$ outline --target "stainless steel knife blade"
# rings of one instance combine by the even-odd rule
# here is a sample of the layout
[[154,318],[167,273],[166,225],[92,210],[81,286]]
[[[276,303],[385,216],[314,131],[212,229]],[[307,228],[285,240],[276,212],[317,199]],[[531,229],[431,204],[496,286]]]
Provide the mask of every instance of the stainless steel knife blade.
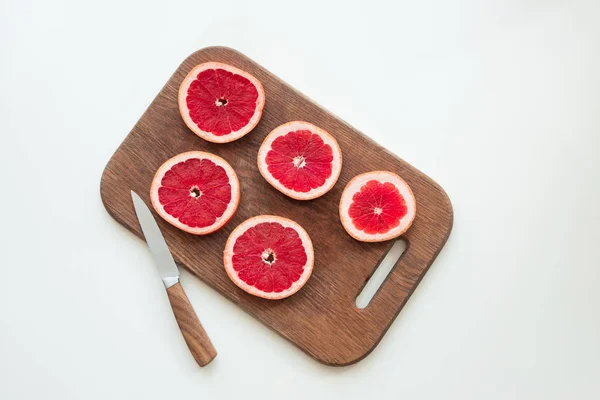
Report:
[[136,213],[143,233],[152,255],[160,276],[166,288],[168,288],[179,282],[179,271],[176,265],[166,242],[151,212],[143,200],[134,191],[130,191]]

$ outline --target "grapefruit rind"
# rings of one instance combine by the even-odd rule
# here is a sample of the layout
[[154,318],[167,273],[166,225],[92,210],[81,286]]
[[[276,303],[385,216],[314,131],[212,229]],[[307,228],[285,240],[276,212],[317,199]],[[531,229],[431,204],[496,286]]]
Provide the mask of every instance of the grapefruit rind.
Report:
[[[308,234],[304,228],[294,221],[283,217],[271,215],[260,215],[249,219],[240,224],[231,233],[226,243],[223,257],[225,270],[228,276],[236,286],[248,293],[265,299],[276,300],[286,298],[300,290],[311,276],[314,264],[314,252],[312,242]],[[291,287],[281,292],[265,292],[250,285],[240,279],[232,264],[232,259],[234,254],[233,249],[237,239],[249,229],[261,223],[269,223],[271,222],[279,223],[284,227],[289,227],[295,230],[298,234],[302,242],[307,258],[302,274],[298,280],[292,283]]]
[[[342,153],[338,143],[332,135],[320,128],[310,123],[302,121],[292,121],[277,127],[268,134],[261,145],[258,154],[258,163],[259,171],[269,184],[282,193],[296,200],[311,200],[319,197],[325,194],[334,186],[338,179],[342,168]],[[299,192],[287,188],[282,184],[269,172],[266,160],[267,154],[271,150],[272,144],[278,137],[285,135],[290,132],[299,130],[308,130],[319,135],[324,142],[332,147],[334,158],[332,164],[332,173],[322,186],[312,189],[307,192]]]
[[[414,195],[406,182],[401,177],[394,173],[387,171],[372,171],[354,177],[346,186],[342,194],[339,205],[339,212],[341,223],[348,234],[357,240],[365,242],[380,242],[390,240],[398,237],[407,231],[413,223],[416,213],[416,203]],[[384,233],[368,234],[356,228],[353,223],[348,211],[353,201],[353,197],[365,184],[371,180],[375,180],[381,183],[389,182],[393,184],[398,190],[406,202],[407,208],[407,213],[400,221],[399,225]]]
[[[234,141],[242,137],[251,131],[258,123],[262,115],[265,102],[265,95],[263,87],[259,80],[250,74],[240,69],[226,64],[215,62],[209,62],[200,64],[193,68],[184,79],[179,87],[178,96],[178,101],[180,113],[187,127],[198,136],[210,142],[217,143],[226,143]],[[189,88],[192,83],[201,72],[210,69],[222,69],[235,74],[242,76],[250,81],[256,88],[258,92],[258,97],[256,101],[256,107],[253,115],[249,121],[243,128],[225,135],[219,136],[201,129],[190,117],[190,111],[187,105],[186,99]]]
[[[206,235],[215,232],[221,228],[234,216],[239,204],[240,198],[240,188],[239,181],[235,172],[226,160],[220,157],[210,153],[198,151],[191,151],[179,154],[166,161],[160,166],[155,174],[151,185],[150,194],[151,202],[156,212],[166,221],[172,225],[186,232],[197,235]],[[161,182],[166,172],[170,170],[174,165],[192,158],[207,159],[222,167],[225,171],[228,177],[232,195],[231,199],[226,209],[221,217],[212,225],[200,228],[193,228],[182,223],[165,211],[163,205],[159,202],[158,190],[161,186]]]

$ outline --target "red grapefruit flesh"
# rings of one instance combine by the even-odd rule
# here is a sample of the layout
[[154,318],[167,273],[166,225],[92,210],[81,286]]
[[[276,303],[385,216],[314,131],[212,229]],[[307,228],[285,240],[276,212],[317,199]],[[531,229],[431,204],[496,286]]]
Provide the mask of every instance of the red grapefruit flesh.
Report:
[[164,163],[157,171],[152,182],[150,194],[153,207],[160,216],[171,224],[187,232],[198,235],[210,234],[224,226],[235,213],[239,203],[240,196],[239,181],[233,169],[224,159],[209,153],[197,151],[192,151],[177,155]]
[[379,242],[389,240],[398,237],[408,230],[414,220],[416,211],[416,204],[414,196],[410,188],[402,178],[392,172],[384,171],[374,171],[356,176],[350,181],[344,190],[340,201],[339,210],[341,222],[346,231],[357,240],[367,242]]
[[264,140],[259,150],[258,157],[259,170],[263,177],[276,189],[290,197],[299,200],[310,200],[321,196],[328,192],[335,184],[340,174],[342,163],[342,154],[335,138],[323,130],[309,123],[300,121],[294,121],[282,125],[274,129]]
[[264,91],[260,82],[254,77],[246,72],[239,69],[222,63],[208,62],[197,66],[187,75],[181,84],[178,97],[180,112],[185,123],[195,134],[210,142],[219,143],[227,143],[238,139],[250,132],[257,124],[261,117],[265,101]]
[[261,215],[247,220],[234,229],[227,242],[224,252],[224,265],[229,278],[240,288],[250,294],[267,299],[283,299],[295,293],[306,283],[312,272],[314,261],[314,255],[312,243],[307,233],[300,225],[293,221],[279,216]]

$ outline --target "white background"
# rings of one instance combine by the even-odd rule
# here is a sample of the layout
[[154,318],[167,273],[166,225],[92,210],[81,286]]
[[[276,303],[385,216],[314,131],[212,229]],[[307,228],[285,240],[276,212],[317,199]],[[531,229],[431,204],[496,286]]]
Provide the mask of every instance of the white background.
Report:
[[[2,215],[0,226],[0,399],[162,399],[169,398],[412,399],[596,399],[600,397],[600,201],[600,4],[596,1],[533,0],[377,1],[190,1],[168,1],[160,6],[148,1],[0,1],[0,200]],[[350,368],[323,367],[185,271],[182,283],[220,353],[208,368],[198,369],[181,337],[145,244],[113,221],[103,209],[98,192],[103,166],[180,62],[194,50],[210,45],[228,45],[241,51],[439,182],[448,192],[455,210],[454,230],[444,250],[382,342],[368,358]]]

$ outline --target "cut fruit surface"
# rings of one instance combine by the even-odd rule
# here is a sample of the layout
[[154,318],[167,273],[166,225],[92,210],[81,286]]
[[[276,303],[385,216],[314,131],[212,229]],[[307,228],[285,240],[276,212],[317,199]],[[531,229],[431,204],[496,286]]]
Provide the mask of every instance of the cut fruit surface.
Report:
[[221,143],[231,142],[240,138],[252,130],[260,120],[265,102],[264,90],[261,84],[256,78],[244,71],[226,64],[209,62],[197,66],[188,74],[180,85],[178,99],[180,112],[185,123],[195,134],[210,142]]
[[402,178],[392,172],[384,171],[374,171],[356,176],[350,181],[344,190],[340,201],[339,210],[341,222],[346,231],[357,240],[368,242],[378,242],[393,239],[403,234],[411,225],[415,217],[416,209],[416,204],[414,196],[410,188]]
[[209,234],[224,226],[235,213],[239,203],[240,196],[239,181],[232,167],[223,159],[213,154],[197,151],[192,151],[177,155],[164,163],[157,171],[152,182],[150,194],[153,207],[160,216],[171,224],[189,233],[200,235]]
[[258,157],[258,164],[261,175],[275,188],[290,197],[300,200],[308,200],[316,198],[328,192],[335,184],[340,174],[342,163],[342,155],[337,141],[327,132],[309,123],[300,121],[294,121],[282,125],[274,129],[264,140],[259,150]]
[[282,299],[295,293],[306,283],[312,272],[314,261],[314,255],[312,243],[307,233],[300,225],[293,221],[279,216],[261,215],[247,220],[234,229],[227,242],[224,252],[224,265],[229,278],[239,287],[250,294],[267,299]]

